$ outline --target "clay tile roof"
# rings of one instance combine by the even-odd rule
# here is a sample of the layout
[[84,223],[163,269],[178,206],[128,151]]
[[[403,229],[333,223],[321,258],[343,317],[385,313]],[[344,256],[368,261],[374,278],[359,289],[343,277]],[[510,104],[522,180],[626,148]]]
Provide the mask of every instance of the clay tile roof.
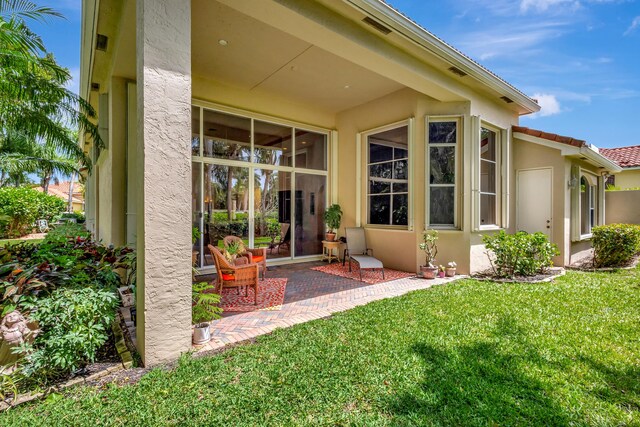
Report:
[[578,148],[587,146],[586,141],[577,139],[574,138],[546,132],[538,130],[520,126],[513,126],[512,128],[513,132],[517,132],[540,138],[573,146],[578,147]]
[[600,149],[600,153],[611,160],[617,163],[620,167],[624,168],[635,167],[640,167],[640,145],[635,146],[630,146],[617,148],[605,149],[606,148]]

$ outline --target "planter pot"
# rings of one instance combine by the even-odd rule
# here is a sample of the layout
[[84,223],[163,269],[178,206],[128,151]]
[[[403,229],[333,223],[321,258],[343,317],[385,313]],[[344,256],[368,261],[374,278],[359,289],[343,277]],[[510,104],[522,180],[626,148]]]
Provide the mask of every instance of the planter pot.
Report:
[[326,241],[330,241],[331,242],[335,241],[336,235],[336,233],[330,233],[328,231],[325,235]]
[[444,278],[445,276],[445,271],[438,271],[438,275],[437,273],[438,278]]
[[422,266],[419,268],[421,269],[422,277],[426,279],[435,279],[436,276],[438,272],[438,268],[436,267]]
[[122,303],[123,307],[130,307],[135,305],[134,293],[131,287],[130,286],[127,286],[123,287],[119,287],[118,290]]
[[452,268],[446,268],[446,277],[454,277],[456,274],[456,268],[454,267]]
[[193,339],[193,343],[197,345],[205,344],[211,340],[210,327],[209,323],[202,323],[194,326]]

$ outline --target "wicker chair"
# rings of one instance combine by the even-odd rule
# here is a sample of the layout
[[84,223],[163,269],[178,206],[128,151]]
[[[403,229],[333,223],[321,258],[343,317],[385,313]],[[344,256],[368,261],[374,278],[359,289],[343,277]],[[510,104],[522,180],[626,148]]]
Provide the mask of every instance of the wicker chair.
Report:
[[[237,255],[240,257],[246,257],[249,264],[258,264],[260,268],[262,275],[263,281],[266,275],[267,267],[266,263],[267,257],[267,248],[265,247],[263,248],[258,248],[254,249],[246,248],[244,252]],[[224,237],[223,242],[226,249],[231,243],[236,242],[243,243],[242,239],[236,236],[231,235]]]
[[220,250],[209,244],[208,246],[215,263],[217,274],[217,291],[221,293],[223,288],[227,288],[236,287],[239,293],[239,288],[244,288],[247,293],[246,287],[253,287],[255,292],[255,300],[254,304],[257,304],[257,300],[259,291],[259,268],[257,264],[231,265],[220,251]]

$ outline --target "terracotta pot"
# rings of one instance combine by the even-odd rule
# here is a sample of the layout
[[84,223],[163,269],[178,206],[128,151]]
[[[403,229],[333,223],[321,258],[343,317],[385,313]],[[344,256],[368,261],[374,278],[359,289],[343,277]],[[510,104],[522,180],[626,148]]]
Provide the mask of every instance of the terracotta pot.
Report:
[[326,241],[330,241],[331,242],[335,241],[336,235],[336,233],[328,232],[325,235]]
[[437,275],[438,269],[437,267],[421,266],[420,268],[422,275],[423,278],[428,279],[435,279],[436,275]]
[[444,270],[446,270],[446,277],[454,277],[456,274],[456,268],[454,267],[448,267]]
[[193,343],[197,345],[205,344],[211,340],[210,327],[209,323],[202,323],[194,326]]

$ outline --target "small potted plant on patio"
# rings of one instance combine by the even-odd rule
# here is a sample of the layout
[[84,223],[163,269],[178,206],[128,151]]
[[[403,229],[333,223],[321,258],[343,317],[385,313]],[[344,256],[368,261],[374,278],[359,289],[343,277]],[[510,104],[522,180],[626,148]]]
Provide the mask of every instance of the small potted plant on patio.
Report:
[[219,306],[220,300],[220,295],[210,291],[214,290],[214,285],[206,282],[201,282],[192,284],[192,321],[194,325],[193,338],[193,344],[200,345],[206,343],[211,339],[210,326],[210,321],[217,319],[221,317],[222,310]]
[[445,276],[445,267],[443,265],[439,265],[438,268],[438,278],[444,278]]
[[338,230],[340,226],[343,213],[339,204],[334,204],[325,210],[323,218],[325,223],[327,227],[327,231],[325,237],[327,241],[335,241],[336,235]]
[[438,251],[437,246],[438,232],[435,230],[425,230],[423,233],[423,241],[419,244],[419,248],[425,253],[425,264],[420,267],[422,276],[427,279],[435,279],[438,269],[438,268],[435,264],[435,258]]
[[454,277],[456,274],[456,270],[457,266],[456,262],[453,261],[448,263],[445,270],[446,273],[446,277]]

